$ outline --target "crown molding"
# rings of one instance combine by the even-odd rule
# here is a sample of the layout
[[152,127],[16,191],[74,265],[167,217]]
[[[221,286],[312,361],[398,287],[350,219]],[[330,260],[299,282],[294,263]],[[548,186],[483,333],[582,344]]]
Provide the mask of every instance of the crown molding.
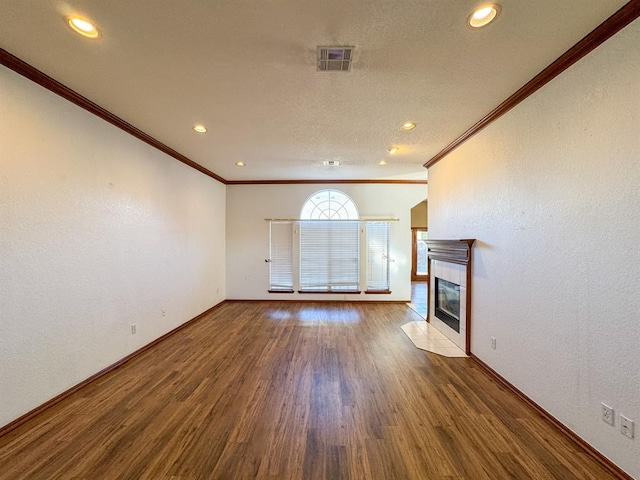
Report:
[[226,185],[226,180],[213,172],[176,151],[110,112],[22,60],[3,49],[0,49],[0,63],[6,67],[89,112],[128,133],[136,138],[196,170]]
[[369,180],[365,179],[351,180],[340,179],[334,180],[244,180],[229,181],[178,152],[102,107],[22,60],[4,49],[0,48],[0,64],[91,113],[162,152],[177,160],[225,185],[295,184],[427,184],[427,180]]
[[335,179],[331,180],[241,180],[227,181],[227,185],[272,185],[295,184],[417,184],[428,185],[428,180],[386,180],[382,179],[378,180],[358,179]]
[[455,149],[523,101],[607,40],[640,16],[640,0],[632,0],[625,5],[585,37],[499,105],[424,164],[424,167],[429,168],[448,155]]

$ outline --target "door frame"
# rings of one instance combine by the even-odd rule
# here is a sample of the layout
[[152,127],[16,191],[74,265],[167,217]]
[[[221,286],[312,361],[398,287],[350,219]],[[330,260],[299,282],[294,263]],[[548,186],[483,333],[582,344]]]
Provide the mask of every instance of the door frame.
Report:
[[[429,282],[429,275],[428,271],[425,275],[417,275],[417,239],[418,231],[428,231],[428,228],[416,227],[411,227],[412,245],[412,258],[411,277],[411,281],[420,281]],[[428,268],[428,261],[427,263],[427,270]]]

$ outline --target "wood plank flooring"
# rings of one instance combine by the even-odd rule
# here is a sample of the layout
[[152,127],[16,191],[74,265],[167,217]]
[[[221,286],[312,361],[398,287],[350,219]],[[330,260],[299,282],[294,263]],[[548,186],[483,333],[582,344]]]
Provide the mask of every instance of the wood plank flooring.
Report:
[[0,439],[0,479],[435,479],[606,479],[612,476],[516,397],[497,384],[469,358],[443,358],[415,348],[399,326],[420,318],[405,305],[348,303],[228,302],[137,358],[95,382]]

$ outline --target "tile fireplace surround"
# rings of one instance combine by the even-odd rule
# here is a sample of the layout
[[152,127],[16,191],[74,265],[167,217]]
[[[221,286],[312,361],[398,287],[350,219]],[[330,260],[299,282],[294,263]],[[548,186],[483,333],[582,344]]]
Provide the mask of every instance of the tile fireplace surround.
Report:
[[[470,354],[471,287],[472,247],[475,239],[466,239],[462,240],[427,240],[430,278],[429,283],[429,309],[428,322],[447,337],[468,355]],[[460,286],[460,332],[457,332],[435,316],[435,285],[436,277]]]

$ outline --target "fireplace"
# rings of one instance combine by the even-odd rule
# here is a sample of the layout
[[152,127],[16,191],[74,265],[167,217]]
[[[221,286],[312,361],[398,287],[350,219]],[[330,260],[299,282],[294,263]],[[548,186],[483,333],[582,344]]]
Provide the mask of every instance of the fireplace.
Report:
[[472,247],[475,241],[471,238],[461,240],[427,240],[429,263],[429,313],[427,321],[467,354],[470,354],[471,338],[471,309]]
[[435,280],[435,294],[434,315],[458,333],[460,332],[460,286],[452,282],[436,277]]

